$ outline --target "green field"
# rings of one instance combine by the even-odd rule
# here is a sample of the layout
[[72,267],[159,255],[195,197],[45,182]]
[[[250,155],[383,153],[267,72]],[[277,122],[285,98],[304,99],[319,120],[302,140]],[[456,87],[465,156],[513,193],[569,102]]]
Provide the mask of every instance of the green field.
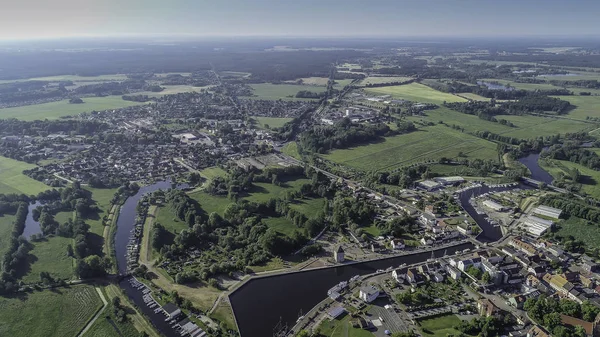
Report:
[[233,202],[225,197],[214,196],[207,193],[203,191],[198,191],[189,194],[190,197],[195,200],[199,203],[201,208],[208,214],[215,212],[222,216],[224,212],[228,205]]
[[292,189],[296,190],[302,185],[306,183],[310,183],[309,179],[303,178],[299,179],[287,181],[283,183],[279,186],[273,184],[267,183],[255,182],[254,187],[250,192],[244,199],[254,202],[265,202],[272,198],[281,198],[286,193],[288,189]]
[[[595,129],[594,125],[587,123],[569,119],[559,119],[539,117],[539,123],[516,129],[514,131],[503,133],[504,136],[507,136],[524,139],[557,134],[562,134],[594,129]],[[520,121],[525,120],[529,121],[533,120],[534,116],[514,116],[515,117],[504,118],[512,121],[514,120],[516,125],[519,125]],[[503,118],[508,116],[502,116]]]
[[197,87],[189,85],[163,85],[164,90],[159,92],[145,91],[135,93],[135,95],[146,95],[150,97],[163,97],[161,96],[176,94],[190,92],[199,92],[203,90],[211,88],[213,86],[207,86]]
[[589,249],[600,248],[600,227],[595,223],[586,220],[572,216],[568,219],[563,221],[559,224],[560,229],[555,234],[564,237],[572,236],[577,240],[581,240]]
[[351,318],[347,313],[343,318],[339,318],[331,321],[327,319],[322,322],[319,329],[321,334],[325,336],[332,337],[373,337],[373,333],[369,331],[358,328],[353,327],[350,322]]
[[435,90],[425,85],[418,83],[410,83],[410,84],[394,86],[374,88],[368,88],[364,89],[367,93],[375,95],[390,95],[394,98],[399,99],[403,99],[416,102],[440,104],[444,102],[466,102],[466,99],[453,95]]
[[41,81],[58,82],[62,81],[85,82],[94,82],[117,81],[122,81],[127,80],[127,76],[124,74],[115,74],[113,75],[87,76],[71,75],[63,75],[43,77],[31,78],[27,79],[7,80],[0,80],[0,84],[3,83],[7,83],[27,81],[35,81],[33,80]]
[[478,101],[490,101],[490,98],[485,97],[472,93],[461,93],[457,94],[457,95],[469,100]]
[[73,265],[73,259],[67,255],[67,244],[73,244],[72,238],[67,238],[55,236],[43,240],[38,242],[33,242],[33,248],[29,253],[29,262],[28,269],[20,271],[23,276],[22,279],[25,283],[36,283],[40,281],[39,274],[43,271],[49,272],[54,278],[65,279],[72,279],[74,274]]
[[0,193],[7,194],[14,193],[31,195],[36,194],[49,189],[50,187],[38,181],[28,177],[22,173],[25,170],[30,169],[35,167],[35,165],[0,156]]
[[458,335],[461,333],[457,330],[453,328],[462,321],[455,315],[451,314],[452,315],[444,315],[428,319],[418,320],[422,332],[424,337],[445,337],[449,335]]
[[219,167],[214,166],[216,167],[212,167],[206,168],[200,171],[200,175],[208,180],[212,180],[216,177],[225,177],[227,174],[227,172]]
[[102,237],[104,231],[104,227],[103,223],[102,218],[110,212],[110,208],[112,205],[110,202],[114,195],[117,189],[102,189],[96,188],[86,187],[86,189],[92,192],[92,198],[95,202],[100,211],[99,213],[91,218],[85,219],[85,222],[90,225],[90,231]]
[[0,257],[3,257],[10,242],[12,230],[13,230],[13,225],[16,218],[15,215],[8,214],[0,215]]
[[80,285],[67,288],[61,288],[39,292],[23,293],[16,297],[0,297],[0,336],[21,337],[53,337],[76,336],[102,305],[100,298],[92,286]]
[[65,116],[74,116],[84,112],[98,111],[126,107],[143,104],[138,102],[126,101],[119,96],[107,96],[105,97],[87,97],[83,98],[85,103],[81,104],[70,104],[68,100],[32,105],[0,109],[0,118],[4,119],[11,118],[15,118],[28,121],[34,120],[55,119]]
[[262,220],[269,228],[273,229],[279,233],[291,237],[295,230],[301,231],[301,229],[295,226],[292,221],[284,217],[269,217]]
[[286,118],[266,117],[252,117],[253,120],[258,124],[261,129],[269,129],[282,127],[284,124],[292,120],[292,118]]
[[413,122],[423,120],[428,122],[439,123],[440,120],[449,125],[456,125],[464,128],[466,132],[485,131],[501,134],[515,130],[515,129],[501,124],[481,119],[476,116],[458,112],[445,107],[441,107],[434,110],[429,110],[425,112],[425,117],[415,116],[407,118]]
[[400,82],[404,82],[415,79],[411,77],[395,76],[386,77],[380,76],[370,76],[359,82],[359,86],[364,86],[372,84],[380,84],[385,83]]
[[298,144],[295,142],[291,142],[287,144],[282,148],[282,152],[287,155],[297,159],[300,160],[301,160],[301,156],[298,150]]
[[416,163],[437,160],[442,157],[456,158],[461,151],[466,158],[497,159],[496,144],[441,125],[430,126],[411,133],[385,138],[385,141],[348,149],[335,150],[329,154],[323,155],[326,159],[361,170],[388,170]]
[[563,100],[569,101],[569,102],[577,107],[573,110],[571,110],[567,116],[571,118],[579,119],[584,120],[588,117],[600,117],[600,96],[555,96]]
[[253,97],[258,99],[275,100],[279,99],[298,100],[309,100],[316,101],[313,99],[295,98],[295,95],[300,91],[308,91],[318,93],[326,91],[324,87],[314,87],[302,85],[288,84],[281,84],[262,83],[258,84],[249,84],[254,89],[253,93]]
[[596,171],[579,164],[567,161],[551,160],[540,160],[538,164],[556,179],[562,174],[569,176],[568,170],[578,169],[582,177],[581,187],[583,192],[595,198],[600,198],[600,171]]

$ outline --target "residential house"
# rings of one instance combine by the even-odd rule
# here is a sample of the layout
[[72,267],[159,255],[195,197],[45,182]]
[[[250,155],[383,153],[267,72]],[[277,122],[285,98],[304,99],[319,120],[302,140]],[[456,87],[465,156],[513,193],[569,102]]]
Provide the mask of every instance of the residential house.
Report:
[[403,249],[405,248],[405,244],[404,240],[400,239],[392,239],[390,242],[391,245],[393,249]]
[[436,222],[436,218],[434,214],[427,212],[425,212],[421,214],[418,220],[422,225],[430,227],[435,225]]
[[341,263],[344,262],[345,258],[345,253],[341,245],[334,251],[334,259],[337,263]]
[[392,277],[399,283],[403,283],[406,277],[407,269],[408,268],[399,268],[392,271]]
[[481,264],[481,258],[477,256],[473,256],[461,260],[457,262],[457,267],[460,271],[464,272],[471,266],[473,266],[477,268],[480,268]]
[[597,336],[596,326],[596,322],[588,322],[584,320],[573,317],[567,315],[561,314],[560,316],[562,325],[573,327],[573,328],[578,326],[582,327],[585,331],[587,337]]
[[414,284],[419,284],[424,282],[425,281],[423,275],[419,273],[419,271],[415,268],[409,268],[406,274],[406,278],[409,283]]
[[481,316],[489,317],[498,314],[500,311],[500,309],[494,305],[491,301],[485,298],[480,300],[479,300],[477,304],[478,311]]
[[585,271],[590,272],[596,272],[598,268],[597,264],[594,262],[590,260],[584,260],[582,264],[582,267]]
[[343,306],[336,306],[327,311],[327,316],[332,320],[336,319],[338,317],[347,311],[345,309]]
[[470,224],[466,223],[459,223],[458,225],[457,223],[456,229],[458,232],[464,235],[469,235],[472,233]]
[[450,277],[451,278],[454,280],[456,280],[460,279],[462,275],[461,271],[452,266],[447,266],[447,270]]
[[549,333],[544,329],[541,327],[537,325],[535,325],[528,331],[527,336],[528,337],[551,337]]
[[529,256],[532,256],[536,254],[536,249],[533,245],[518,238],[514,238],[510,240],[509,244],[515,248],[521,251]]
[[378,289],[373,286],[365,286],[360,288],[359,293],[359,298],[363,300],[364,302],[369,303],[373,301],[378,297],[380,293],[379,289]]

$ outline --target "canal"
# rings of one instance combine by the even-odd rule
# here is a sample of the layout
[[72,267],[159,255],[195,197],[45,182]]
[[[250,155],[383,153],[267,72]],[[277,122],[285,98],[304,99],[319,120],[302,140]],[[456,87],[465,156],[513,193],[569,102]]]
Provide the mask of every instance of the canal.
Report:
[[[117,267],[120,273],[125,273],[127,269],[126,258],[127,245],[131,231],[134,227],[136,216],[136,209],[138,202],[144,194],[152,192],[161,189],[167,189],[171,187],[170,181],[164,181],[147,186],[141,187],[135,195],[128,198],[121,208],[117,224],[117,229],[114,241],[117,261]],[[141,291],[132,287],[127,279],[123,279],[119,284],[128,296],[151,321],[155,328],[163,335],[169,337],[180,337],[180,334],[175,332],[165,321],[165,316],[161,313],[156,313],[143,302],[143,295]]]
[[[330,288],[342,281],[348,281],[352,276],[369,274],[381,269],[386,269],[390,267],[397,267],[404,263],[411,264],[425,261],[433,255],[430,251],[411,255],[394,257],[388,259],[345,265],[329,268],[257,278],[249,281],[231,295],[230,299],[242,337],[265,336],[272,336],[274,328],[280,320],[291,328],[295,323],[300,312],[307,312],[325,298]],[[462,245],[434,251],[435,257],[441,257],[445,253],[450,255],[459,250],[470,249],[474,248],[470,242]]]

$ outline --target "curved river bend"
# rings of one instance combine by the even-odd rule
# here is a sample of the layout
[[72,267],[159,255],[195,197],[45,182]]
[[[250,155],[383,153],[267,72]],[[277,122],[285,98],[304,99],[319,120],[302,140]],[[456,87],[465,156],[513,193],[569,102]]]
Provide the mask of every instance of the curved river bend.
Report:
[[[431,257],[431,251],[411,255],[322,269],[256,278],[249,281],[230,295],[231,304],[234,310],[240,333],[243,337],[272,336],[274,327],[280,320],[290,326],[295,323],[300,311],[307,312],[327,296],[327,290],[342,281],[348,281],[352,276],[372,273],[379,269],[398,266],[404,263],[412,264],[424,261]],[[119,271],[123,273],[126,269],[125,255],[129,234],[135,223],[136,209],[137,203],[144,194],[150,192],[171,187],[170,182],[160,182],[155,184],[141,188],[136,195],[129,198],[122,207],[118,222],[115,244]],[[464,208],[477,222],[483,230],[478,239],[484,242],[492,242],[501,238],[502,234],[499,227],[494,227],[475,211],[468,201],[470,197],[493,191],[505,190],[510,188],[491,188],[487,186],[483,186],[461,192],[459,198]],[[164,322],[164,315],[155,313],[144,304],[141,293],[130,286],[125,279],[120,285],[132,299],[151,320],[161,333],[169,337],[180,336]],[[550,184],[553,178],[536,163],[540,154],[532,154],[518,160],[528,167],[532,174],[531,178]],[[435,256],[440,257],[446,252],[449,256],[459,250],[473,248],[473,244],[467,243],[462,245],[435,251]],[[521,184],[520,188],[529,188]]]

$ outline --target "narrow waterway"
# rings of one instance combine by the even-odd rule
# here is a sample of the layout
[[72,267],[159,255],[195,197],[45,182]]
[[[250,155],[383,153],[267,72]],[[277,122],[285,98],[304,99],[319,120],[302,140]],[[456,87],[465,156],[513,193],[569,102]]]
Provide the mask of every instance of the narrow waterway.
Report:
[[[327,291],[332,287],[342,281],[346,281],[356,275],[363,275],[372,273],[379,269],[386,269],[390,267],[397,267],[403,263],[412,264],[425,261],[433,255],[430,251],[406,256],[393,257],[388,259],[340,266],[336,267],[253,279],[244,285],[230,296],[230,300],[235,313],[240,331],[241,337],[272,336],[274,328],[280,320],[291,328],[295,323],[300,312],[306,313],[327,296]],[[446,253],[450,255],[459,250],[472,249],[473,245],[468,243],[461,245],[435,251],[435,257],[441,257]]]
[[[125,273],[127,269],[126,260],[127,245],[129,241],[129,237],[135,223],[136,215],[136,209],[138,202],[144,194],[161,189],[167,189],[171,187],[171,183],[167,181],[163,181],[147,186],[142,187],[135,195],[128,198],[121,208],[117,224],[117,229],[114,242],[117,261],[117,267],[120,273]],[[151,321],[161,334],[168,337],[178,337],[181,335],[175,332],[165,321],[165,316],[161,313],[156,313],[143,302],[143,295],[141,291],[132,287],[126,278],[119,284],[128,296]]]
[[531,178],[535,180],[543,182],[547,184],[552,184],[554,178],[550,174],[539,166],[538,162],[540,155],[539,153],[537,154],[530,154],[526,156],[519,159],[518,161],[529,169],[531,173]]
[[33,210],[37,207],[43,205],[38,201],[29,204],[28,209],[27,218],[26,216],[25,226],[24,230],[23,235],[25,238],[29,239],[32,235],[42,233],[41,228],[39,222],[34,220],[33,217]]

